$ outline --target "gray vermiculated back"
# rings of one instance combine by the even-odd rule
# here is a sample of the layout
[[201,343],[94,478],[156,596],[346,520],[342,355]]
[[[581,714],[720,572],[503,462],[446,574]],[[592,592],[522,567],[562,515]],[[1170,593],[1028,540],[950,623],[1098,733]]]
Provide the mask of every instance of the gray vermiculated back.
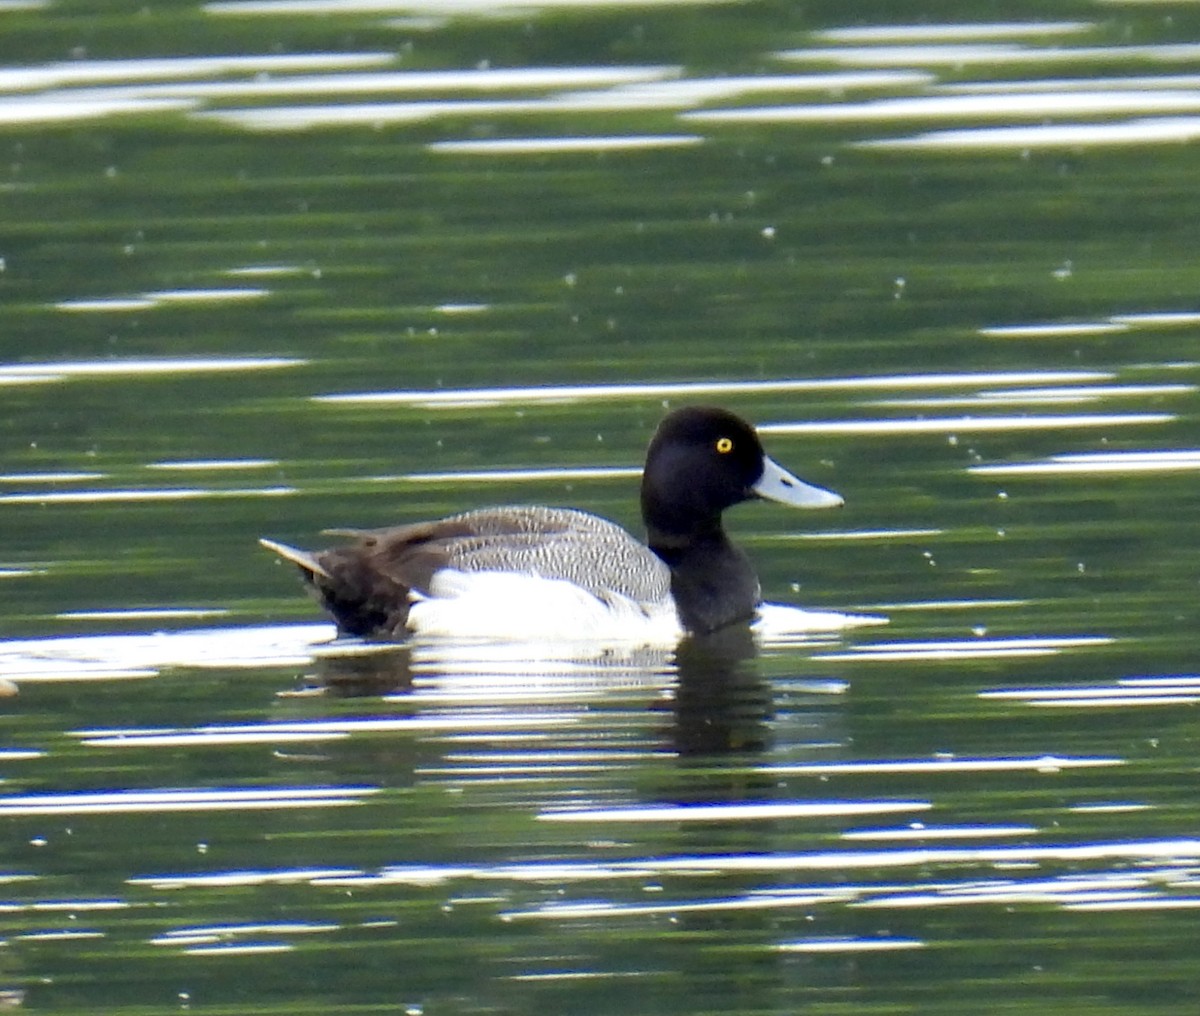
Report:
[[548,578],[567,580],[599,596],[608,590],[641,602],[656,602],[669,596],[670,578],[666,565],[650,550],[617,525],[603,518],[576,510],[535,506],[517,506],[471,510],[446,520],[466,524],[477,535],[457,537],[448,543],[449,565],[464,571],[504,570],[533,573]]

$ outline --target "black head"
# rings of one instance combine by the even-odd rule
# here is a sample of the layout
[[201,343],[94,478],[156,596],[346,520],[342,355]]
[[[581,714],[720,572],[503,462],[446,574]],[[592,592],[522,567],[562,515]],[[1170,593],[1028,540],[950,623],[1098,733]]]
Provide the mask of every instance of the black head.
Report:
[[764,451],[752,426],[733,414],[717,408],[688,407],[673,412],[661,422],[648,448],[641,489],[643,516],[650,529],[683,535],[718,524],[721,511],[755,496],[753,488],[763,474]]
[[831,507],[842,504],[840,496],[803,482],[766,456],[754,427],[735,415],[719,408],[689,407],[674,411],[663,420],[650,443],[642,480],[642,515],[652,533],[683,536],[720,528],[720,512],[747,499],[761,497],[804,508]]
[[672,593],[684,628],[692,633],[705,633],[751,618],[759,597],[759,586],[748,559],[725,538],[720,516],[727,507],[761,496],[800,507],[831,507],[842,503],[840,496],[802,482],[766,456],[754,428],[734,414],[715,408],[690,407],[673,412],[662,422],[650,443],[643,474],[641,498],[649,545],[670,568]]

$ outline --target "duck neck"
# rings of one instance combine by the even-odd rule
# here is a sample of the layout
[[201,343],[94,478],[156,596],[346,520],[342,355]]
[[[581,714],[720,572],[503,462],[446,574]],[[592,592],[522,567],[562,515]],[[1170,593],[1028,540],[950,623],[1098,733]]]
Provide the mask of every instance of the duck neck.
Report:
[[752,620],[759,601],[760,590],[757,578],[746,555],[730,541],[718,521],[713,525],[706,525],[686,535],[665,532],[649,527],[648,545],[669,567],[671,578],[671,591],[684,629],[693,634],[707,634],[734,624],[746,624]]

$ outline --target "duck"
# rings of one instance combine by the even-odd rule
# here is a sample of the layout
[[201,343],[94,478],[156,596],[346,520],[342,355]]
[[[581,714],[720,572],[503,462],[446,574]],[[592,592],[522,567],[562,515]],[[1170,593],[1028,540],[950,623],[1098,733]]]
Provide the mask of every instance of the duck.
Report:
[[668,413],[649,441],[641,480],[640,505],[646,532],[645,544],[610,520],[578,509],[532,505],[485,506],[443,518],[378,529],[325,530],[347,542],[314,553],[263,537],[261,545],[297,567],[304,583],[336,623],[339,636],[392,641],[418,636],[500,639],[589,639],[618,637],[665,644],[752,623],[762,600],[758,578],[746,553],[729,539],[721,521],[725,510],[751,500],[765,499],[805,510],[842,506],[842,496],[801,480],[766,454],[755,427],[728,409],[690,405]]

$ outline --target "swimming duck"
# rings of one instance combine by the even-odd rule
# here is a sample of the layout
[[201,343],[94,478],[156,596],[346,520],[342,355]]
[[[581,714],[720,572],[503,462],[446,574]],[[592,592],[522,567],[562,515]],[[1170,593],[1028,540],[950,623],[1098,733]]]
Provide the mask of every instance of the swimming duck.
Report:
[[844,503],[839,495],[801,481],[766,455],[754,427],[731,412],[716,408],[686,407],[665,417],[649,444],[641,484],[641,509],[647,532],[646,545],[612,522],[580,510],[538,506],[506,506],[477,509],[438,520],[373,530],[329,530],[351,542],[315,554],[262,538],[261,544],[299,567],[302,577],[345,635],[394,640],[410,633],[487,638],[641,638],[661,643],[751,622],[761,599],[758,579],[745,553],[730,541],[722,526],[722,511],[746,500],[763,498],[802,508],[836,507]]

